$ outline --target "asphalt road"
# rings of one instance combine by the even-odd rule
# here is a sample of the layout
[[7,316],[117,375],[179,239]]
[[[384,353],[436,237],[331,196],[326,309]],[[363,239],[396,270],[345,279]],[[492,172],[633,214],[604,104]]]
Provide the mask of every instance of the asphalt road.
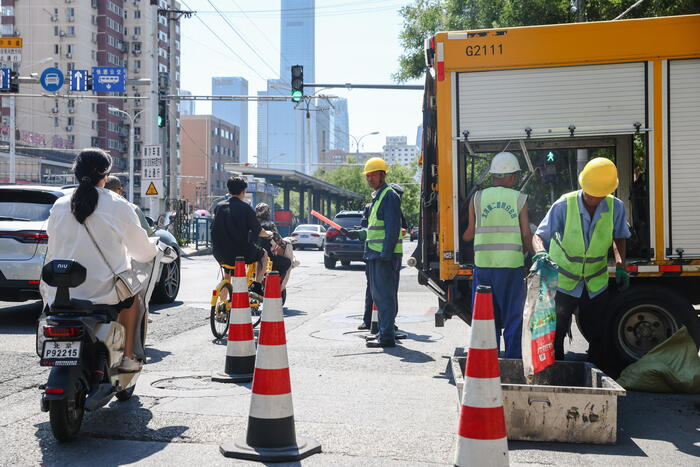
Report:
[[[399,327],[410,336],[401,346],[386,351],[366,348],[357,327],[362,310],[365,277],[361,263],[329,271],[323,267],[321,251],[297,251],[302,266],[292,271],[285,314],[297,434],[315,438],[323,445],[323,453],[303,461],[303,465],[452,465],[458,409],[456,389],[448,371],[448,360],[455,348],[468,344],[470,328],[459,321],[448,321],[445,328],[435,328],[430,310],[437,303],[432,295],[416,283],[415,271],[405,267],[401,274]],[[47,415],[39,410],[40,391],[36,387],[45,382],[48,371],[40,367],[34,351],[34,330],[38,303],[14,304],[0,302],[0,437],[0,465],[236,465],[245,463],[221,457],[218,447],[221,442],[246,434],[250,384],[234,385],[211,383],[210,373],[224,369],[225,344],[213,340],[208,323],[210,291],[217,279],[217,266],[210,256],[183,258],[183,284],[176,304],[152,309],[148,340],[149,361],[136,388],[135,396],[127,403],[111,402],[109,406],[86,415],[80,438],[71,444],[58,444],[52,437]],[[700,465],[700,401],[699,397],[632,393],[619,399],[617,445],[509,442],[512,465]],[[584,358],[585,342],[575,333],[570,358]]]

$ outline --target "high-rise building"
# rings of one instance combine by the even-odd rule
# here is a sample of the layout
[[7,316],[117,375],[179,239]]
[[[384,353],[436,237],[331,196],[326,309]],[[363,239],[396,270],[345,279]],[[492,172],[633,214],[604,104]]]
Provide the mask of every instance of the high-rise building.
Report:
[[347,99],[343,98],[333,99],[333,108],[331,112],[331,117],[332,139],[331,143],[332,149],[339,149],[345,151],[349,151],[349,120]]
[[[239,127],[241,134],[241,142],[240,146],[241,162],[246,162],[250,161],[250,157],[248,145],[248,109],[249,103],[246,101],[214,101],[212,104],[212,114],[215,116]],[[248,95],[248,82],[245,78],[239,77],[212,77],[212,95]]]
[[386,138],[386,143],[383,148],[385,161],[390,164],[393,163],[408,165],[416,161],[419,155],[420,151],[418,147],[414,145],[407,145],[407,136],[391,136]]
[[[159,8],[180,9],[179,1],[159,0],[158,6],[147,1],[103,0],[61,2],[50,0],[3,1],[2,36],[18,36],[23,38],[22,61],[18,68],[21,76],[37,73],[48,67],[58,67],[67,78],[59,94],[65,95],[68,88],[68,73],[73,69],[91,70],[93,66],[126,67],[127,78],[149,78],[151,85],[127,85],[124,95],[137,98],[123,101],[118,99],[16,98],[16,126],[22,142],[32,147],[78,149],[94,145],[109,151],[113,157],[113,172],[123,174],[128,170],[128,139],[130,120],[121,113],[108,110],[112,106],[134,116],[135,150],[134,176],[136,204],[140,203],[140,154],[142,145],[162,144],[165,133],[156,126],[159,73],[166,73],[179,88],[180,32],[176,26],[174,51],[169,48],[169,26],[167,16],[158,13]],[[39,84],[21,84],[20,93],[44,93]],[[178,121],[177,107],[173,105],[170,117],[171,122]],[[175,53],[176,68],[170,70],[169,53]],[[10,108],[2,108],[4,124]],[[102,96],[115,96],[115,93],[98,93]],[[137,99],[143,95],[150,99]]]
[[181,161],[181,198],[186,199],[197,209],[208,209],[214,199],[223,196],[227,191],[226,183],[229,173],[223,169],[226,163],[240,163],[240,132],[239,127],[212,115],[183,115],[181,119],[182,130]]
[[[259,101],[258,106],[258,163],[313,173],[318,162],[319,142],[316,137],[318,112],[311,111],[307,120],[305,111],[295,109],[295,104],[291,102],[271,102]],[[315,0],[281,0],[280,79],[268,80],[266,91],[260,91],[257,95],[291,95],[291,65],[303,65],[304,81],[308,83],[315,81]]]
[[423,129],[423,125],[421,124],[422,125],[418,125],[417,130],[416,141],[416,145],[419,149],[420,148],[422,147]]
[[[192,100],[180,100],[179,104],[180,114],[181,116],[188,115],[196,115],[195,107],[196,101]],[[191,96],[192,94],[190,91],[179,89],[178,92],[179,95],[187,96]]]

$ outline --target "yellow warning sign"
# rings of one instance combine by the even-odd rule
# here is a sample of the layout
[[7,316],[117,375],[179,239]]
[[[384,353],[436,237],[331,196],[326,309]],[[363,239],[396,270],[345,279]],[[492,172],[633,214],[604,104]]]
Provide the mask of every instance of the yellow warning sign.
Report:
[[5,38],[0,38],[0,47],[3,48],[22,48],[22,38],[14,37],[3,37]]
[[146,195],[158,195],[158,192],[153,182],[150,182],[150,183],[146,191]]

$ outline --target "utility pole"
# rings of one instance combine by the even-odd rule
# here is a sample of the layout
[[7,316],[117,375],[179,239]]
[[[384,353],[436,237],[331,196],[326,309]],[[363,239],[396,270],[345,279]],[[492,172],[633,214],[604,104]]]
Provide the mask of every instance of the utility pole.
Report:
[[9,99],[10,120],[9,127],[10,132],[9,139],[9,150],[10,170],[9,183],[13,184],[16,183],[16,112],[16,108],[15,110],[16,101],[14,96],[10,96]]
[[[178,103],[175,103],[175,107],[169,106],[168,111],[169,173],[169,195],[171,208],[174,208],[176,202],[179,198],[178,181],[179,170],[178,161],[178,122],[179,120]],[[187,18],[191,17],[194,12],[190,11],[171,9],[159,9],[158,13],[166,16],[168,20],[169,46],[169,93],[172,95],[177,95],[176,62],[176,30],[180,19],[183,15]]]
[[[583,169],[588,161],[588,149],[576,149],[577,173],[580,174]],[[585,22],[584,0],[576,0],[577,18],[577,22]]]

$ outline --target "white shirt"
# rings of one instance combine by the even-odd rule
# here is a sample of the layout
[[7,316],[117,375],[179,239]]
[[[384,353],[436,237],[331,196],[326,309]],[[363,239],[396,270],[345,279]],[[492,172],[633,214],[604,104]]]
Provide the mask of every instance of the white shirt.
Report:
[[[71,210],[71,194],[59,198],[51,209],[47,227],[48,243],[46,262],[56,259],[73,259],[86,268],[87,274],[85,282],[78,287],[70,289],[71,298],[90,300],[96,304],[115,304],[119,302],[114,286],[114,277],[112,270],[118,274],[131,267],[131,259],[143,263],[150,262],[156,255],[157,247],[150,241],[146,232],[141,226],[137,216],[132,207],[124,198],[109,190],[102,188],[97,188],[99,196],[95,211],[84,221],[110,266],[106,264],[87,232],[84,225],[79,224]],[[41,282],[42,293],[45,303],[53,303],[56,289]]]

